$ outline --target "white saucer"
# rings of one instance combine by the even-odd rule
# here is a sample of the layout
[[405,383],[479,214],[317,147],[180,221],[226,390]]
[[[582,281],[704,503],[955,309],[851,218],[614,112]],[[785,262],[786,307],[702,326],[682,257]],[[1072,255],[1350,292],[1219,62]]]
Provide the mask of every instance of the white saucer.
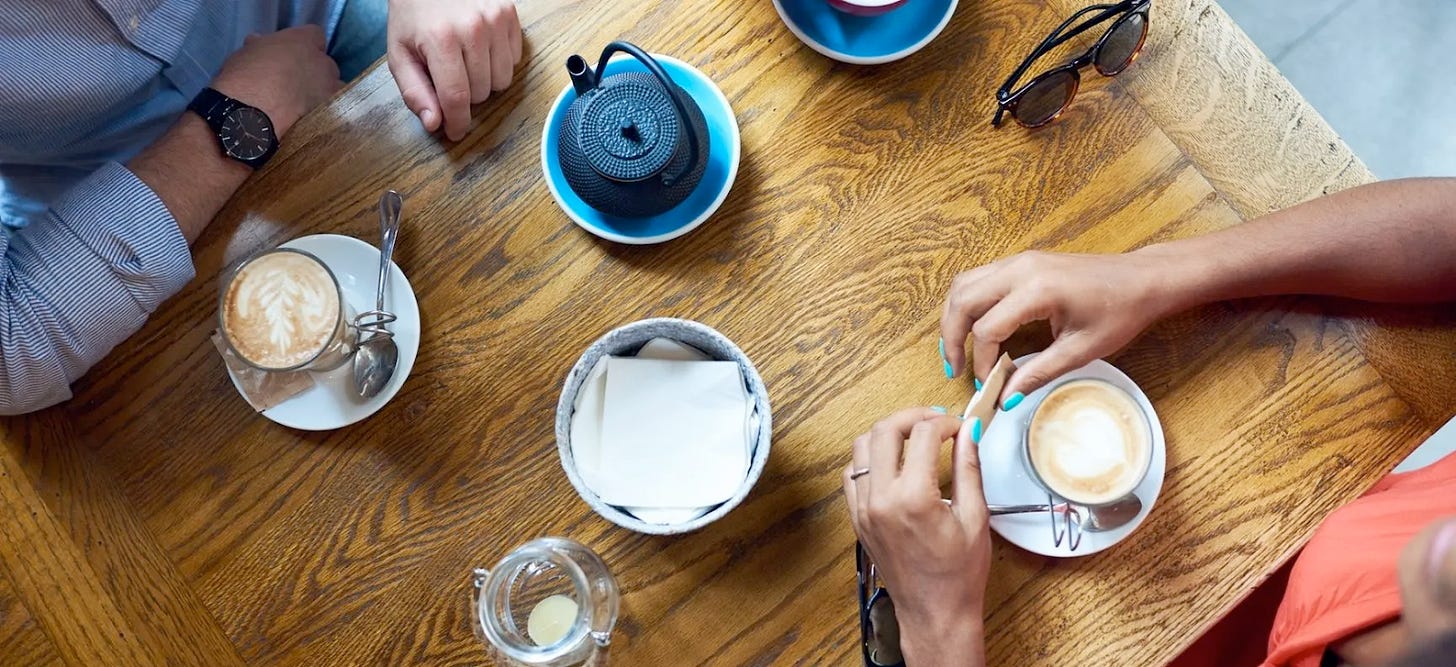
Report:
[[[391,272],[385,296],[385,310],[396,314],[398,320],[389,326],[399,347],[398,362],[394,375],[378,395],[368,400],[358,398],[354,390],[350,362],[329,373],[315,374],[316,386],[262,412],[265,417],[282,425],[301,430],[331,430],[355,423],[377,412],[395,396],[411,372],[420,344],[420,315],[417,300],[408,280],[396,264],[391,263]],[[357,313],[373,310],[378,278],[380,251],[361,240],[341,235],[322,234],[298,238],[285,243],[281,247],[294,248],[314,254],[326,264],[338,279],[345,298]],[[229,371],[229,376],[237,388],[237,378]]]
[[[1097,359],[1086,366],[1068,373],[1028,396],[1015,409],[997,415],[979,446],[983,483],[988,504],[1046,504],[1049,494],[1033,480],[1026,469],[1021,451],[1023,434],[1032,413],[1052,386],[1063,381],[1080,378],[1095,378],[1107,381],[1127,391],[1142,407],[1148,416],[1153,440],[1153,450],[1148,473],[1135,492],[1144,505],[1142,511],[1131,523],[1117,530],[1096,533],[1084,531],[1077,551],[1071,551],[1065,538],[1060,546],[1054,546],[1051,519],[1047,513],[1036,513],[991,517],[990,527],[1008,541],[1028,551],[1046,556],[1061,557],[1087,556],[1109,548],[1126,538],[1144,521],[1156,502],[1166,474],[1166,444],[1161,424],[1148,397],[1131,379],[1107,362]],[[1031,353],[1016,360],[1019,367],[1037,355]]]

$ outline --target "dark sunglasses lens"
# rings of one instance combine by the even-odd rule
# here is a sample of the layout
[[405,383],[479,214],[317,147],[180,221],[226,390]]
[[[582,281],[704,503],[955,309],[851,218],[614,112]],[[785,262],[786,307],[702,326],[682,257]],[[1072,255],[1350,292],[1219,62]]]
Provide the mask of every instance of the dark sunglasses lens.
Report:
[[1076,78],[1070,71],[1060,71],[1033,81],[1029,88],[1016,101],[1013,114],[1018,121],[1025,125],[1032,126],[1040,125],[1049,121],[1069,103],[1076,90]]
[[870,662],[879,667],[887,667],[902,664],[904,659],[900,647],[900,633],[893,603],[888,595],[882,593],[876,596],[870,605],[869,620],[870,628],[866,641]]
[[1119,21],[1114,26],[1103,42],[1095,57],[1095,65],[1099,72],[1105,75],[1113,75],[1119,73],[1128,66],[1136,55],[1142,44],[1147,25],[1145,15],[1139,12],[1130,14]]

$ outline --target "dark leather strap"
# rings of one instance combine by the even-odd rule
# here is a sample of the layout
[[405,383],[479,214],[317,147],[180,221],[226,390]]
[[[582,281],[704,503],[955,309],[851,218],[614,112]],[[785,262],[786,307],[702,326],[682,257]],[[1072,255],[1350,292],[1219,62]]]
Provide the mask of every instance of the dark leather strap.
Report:
[[232,99],[214,89],[208,87],[201,90],[188,105],[188,109],[196,113],[204,119],[214,131],[220,131],[221,124],[228,110],[235,104]]

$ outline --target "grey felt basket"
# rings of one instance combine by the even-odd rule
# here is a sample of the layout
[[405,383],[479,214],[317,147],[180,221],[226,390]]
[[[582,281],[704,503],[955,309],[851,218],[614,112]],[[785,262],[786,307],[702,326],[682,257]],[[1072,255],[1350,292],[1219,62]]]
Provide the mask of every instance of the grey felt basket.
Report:
[[[697,322],[673,318],[655,318],[630,323],[609,332],[590,345],[573,367],[565,380],[557,408],[555,431],[561,463],[571,483],[581,497],[600,515],[614,524],[640,533],[669,535],[690,532],[720,519],[742,502],[761,475],[770,454],[772,428],[770,407],[767,390],[756,368],[740,348],[716,330]],[[570,434],[576,396],[587,376],[598,361],[605,355],[632,356],[649,340],[660,337],[691,345],[716,360],[730,360],[738,363],[745,379],[745,385],[755,405],[757,434],[749,470],[741,486],[732,498],[696,519],[678,524],[656,524],[643,521],[621,509],[603,502],[582,480],[576,469],[570,446]]]

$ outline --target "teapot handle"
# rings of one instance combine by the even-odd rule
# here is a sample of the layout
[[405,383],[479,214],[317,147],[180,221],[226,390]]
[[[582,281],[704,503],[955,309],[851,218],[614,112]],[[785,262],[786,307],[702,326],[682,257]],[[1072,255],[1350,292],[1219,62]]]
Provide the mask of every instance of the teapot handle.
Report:
[[678,88],[659,63],[639,47],[628,42],[620,41],[613,41],[606,46],[601,54],[595,76],[597,84],[602,80],[609,60],[614,53],[623,52],[639,60],[663,85],[678,115],[680,122],[689,140],[689,158],[685,166],[672,175],[663,174],[662,179],[664,186],[670,186],[693,169],[699,157],[699,139],[680,96]]

